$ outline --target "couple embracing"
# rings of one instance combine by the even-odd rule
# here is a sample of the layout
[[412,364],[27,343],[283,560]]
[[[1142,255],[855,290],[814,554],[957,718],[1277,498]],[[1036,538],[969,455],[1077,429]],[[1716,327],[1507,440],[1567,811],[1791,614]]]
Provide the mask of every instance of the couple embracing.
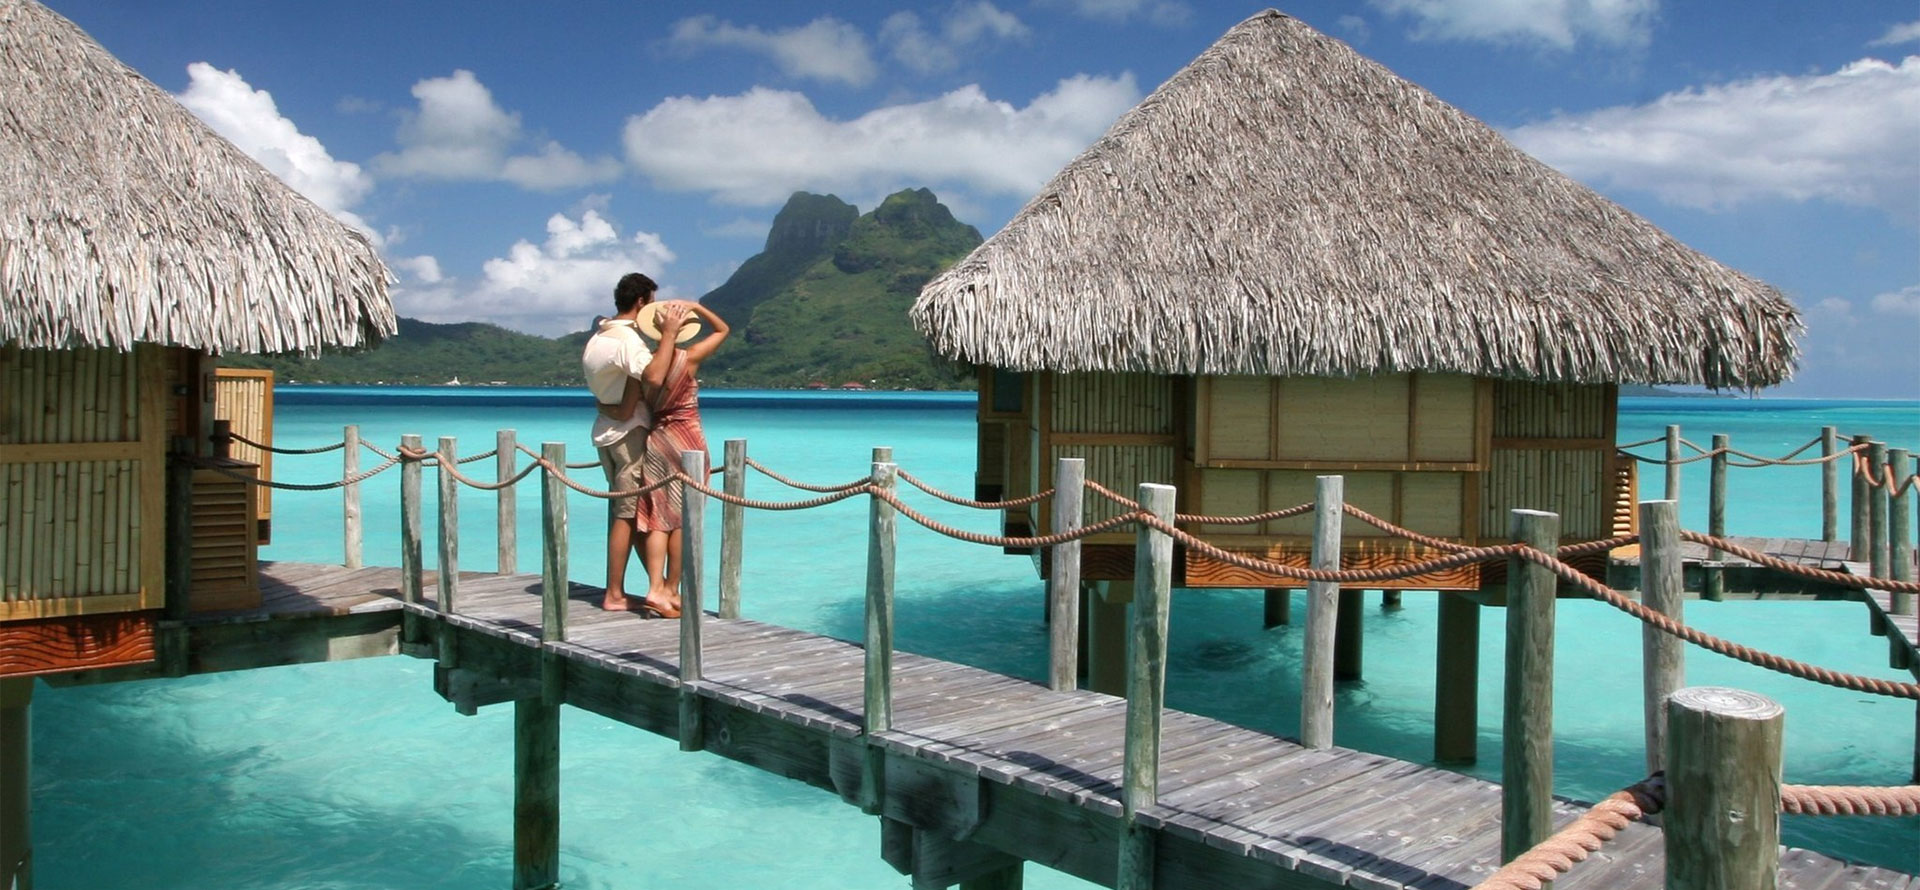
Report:
[[[654,302],[657,284],[645,274],[631,273],[622,277],[614,290],[615,316],[601,321],[583,351],[583,371],[599,406],[591,434],[612,491],[632,491],[672,475],[681,468],[681,451],[707,449],[698,411],[697,368],[722,343],[730,329],[712,310],[690,301]],[[641,612],[645,617],[679,618],[683,494],[680,485],[668,484],[643,494],[610,499],[606,590],[603,605],[608,610]],[[639,550],[648,581],[644,597],[630,597],[625,579],[629,551]],[[706,338],[682,348],[681,344],[696,336],[703,321],[713,329]]]

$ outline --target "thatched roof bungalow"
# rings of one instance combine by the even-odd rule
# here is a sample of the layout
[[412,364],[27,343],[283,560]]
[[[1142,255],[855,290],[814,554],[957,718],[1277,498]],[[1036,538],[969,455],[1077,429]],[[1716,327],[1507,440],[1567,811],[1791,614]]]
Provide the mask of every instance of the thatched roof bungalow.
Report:
[[[212,414],[212,356],[226,351],[279,352],[365,344],[396,331],[386,268],[366,238],[298,194],[71,23],[33,0],[0,0],[0,351],[0,480],[7,505],[0,512],[0,630],[12,652],[45,655],[8,659],[0,674],[37,673],[151,656],[151,618],[163,603],[168,442],[176,437],[204,457]],[[227,548],[221,533],[253,534],[252,516],[216,527],[194,517],[194,570],[224,553],[251,565],[251,544]],[[20,643],[19,634],[62,640],[61,647]],[[196,480],[195,502],[211,497]]]
[[[1120,490],[1144,481],[1175,481],[1183,513],[1251,513],[1310,500],[1314,474],[1345,472],[1349,502],[1427,533],[1465,541],[1502,536],[1511,507],[1559,510],[1569,539],[1609,533],[1631,488],[1630,467],[1614,465],[1615,398],[1621,382],[1756,388],[1784,381],[1794,368],[1799,314],[1777,290],[1714,261],[1516,148],[1491,128],[1304,23],[1269,10],[1239,24],[1132,110],[1052,179],[1009,224],[921,291],[911,319],[940,355],[981,368],[981,494],[1013,496],[1048,487],[1054,457],[1087,457],[1089,476]],[[1304,562],[1308,525],[1297,519],[1256,529],[1195,528],[1220,545]],[[1177,564],[1184,586],[1284,586],[1188,553]],[[1133,560],[1126,539],[1086,548],[1086,578],[1128,578]],[[1418,556],[1412,549],[1362,537],[1349,545],[1349,565]],[[1478,574],[1409,581],[1420,588],[1474,588]],[[1047,527],[1038,510],[1011,526]]]

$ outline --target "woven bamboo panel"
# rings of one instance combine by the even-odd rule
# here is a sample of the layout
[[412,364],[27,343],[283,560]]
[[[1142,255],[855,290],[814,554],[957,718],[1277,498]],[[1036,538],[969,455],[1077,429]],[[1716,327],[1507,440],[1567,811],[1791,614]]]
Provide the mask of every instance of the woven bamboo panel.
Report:
[[1497,381],[1494,386],[1494,438],[1600,438],[1607,435],[1615,406],[1610,387],[1603,384],[1565,384],[1518,381]]
[[1307,378],[1276,378],[1279,421],[1274,441],[1273,458],[1283,460],[1364,460],[1403,461],[1409,458],[1409,378],[1405,374],[1345,379]]
[[[273,444],[273,373],[265,370],[219,368],[214,379],[215,418],[228,421],[232,432],[248,440],[269,445]],[[229,457],[257,465],[260,478],[271,479],[273,453],[237,440],[231,443]],[[263,525],[271,518],[271,487],[255,486],[256,515]]]
[[1614,480],[1606,474],[1605,453],[1592,450],[1519,449],[1494,451],[1485,480],[1481,519],[1482,536],[1491,540],[1506,536],[1511,509],[1547,510],[1561,514],[1563,538],[1581,540],[1596,539],[1611,534],[1614,516]]
[[[1174,448],[1170,445],[1089,445],[1071,444],[1053,446],[1052,458],[1083,458],[1086,462],[1086,478],[1097,482],[1127,498],[1134,498],[1140,483],[1174,484]],[[1089,493],[1084,500],[1084,521],[1090,523],[1109,518],[1126,511],[1108,499]]]
[[1096,433],[1169,435],[1175,432],[1174,378],[1140,373],[1087,373],[1052,375],[1050,431],[1055,434]]
[[0,353],[0,410],[6,422],[0,426],[0,444],[30,444],[87,442],[121,442],[137,440],[138,380],[134,354],[108,350],[90,349],[63,351],[7,349]]
[[1479,386],[1474,378],[1461,375],[1420,374],[1413,378],[1412,417],[1415,461],[1475,462],[1477,452],[1476,419],[1476,393]]

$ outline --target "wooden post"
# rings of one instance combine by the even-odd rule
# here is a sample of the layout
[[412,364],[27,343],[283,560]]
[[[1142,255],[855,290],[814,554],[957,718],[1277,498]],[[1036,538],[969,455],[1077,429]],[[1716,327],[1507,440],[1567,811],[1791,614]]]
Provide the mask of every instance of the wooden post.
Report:
[[1354,681],[1362,678],[1363,649],[1364,645],[1363,628],[1363,591],[1343,589],[1338,594],[1334,648],[1334,677],[1336,681]]
[[[682,605],[680,643],[680,748],[684,751],[703,750],[702,711],[695,685],[703,678],[701,628],[703,613],[702,545],[705,496],[691,486],[683,485],[682,552],[676,556],[681,562],[681,591]],[[686,450],[681,453],[681,470],[689,478],[703,483],[707,476],[707,453],[703,450]]]
[[1382,609],[1388,611],[1396,611],[1402,608],[1402,591],[1397,589],[1381,590],[1381,597]]
[[[1055,690],[1070,691],[1077,688],[1077,654],[1080,619],[1080,571],[1081,545],[1078,539],[1054,545],[1049,551],[1048,605],[1050,648],[1049,687]],[[1056,534],[1073,532],[1081,527],[1084,515],[1083,506],[1085,463],[1083,458],[1061,458],[1056,461],[1052,506],[1052,531]]]
[[1123,584],[1100,582],[1087,597],[1085,613],[1086,635],[1085,658],[1086,687],[1091,690],[1116,696],[1125,694],[1126,649],[1128,632],[1128,607],[1131,597],[1131,587]]
[[889,446],[873,446],[870,460],[874,463],[893,463],[892,448]]
[[[864,812],[879,813],[884,802],[884,751],[872,739],[874,734],[892,729],[892,673],[894,626],[894,594],[897,510],[889,503],[875,495],[869,498],[869,541],[866,580],[862,736],[868,742],[863,761],[860,803]],[[897,466],[891,463],[874,462],[869,479],[876,490],[891,493],[896,489]]]
[[[1712,445],[1708,526],[1708,535],[1723,539],[1726,535],[1726,492],[1729,438],[1727,434],[1713,434]],[[1719,601],[1724,598],[1725,590],[1724,570],[1721,564],[1725,558],[1724,552],[1716,548],[1708,548],[1707,564],[1704,568],[1702,598],[1711,601]]]
[[[496,491],[497,533],[498,555],[496,572],[502,575],[517,574],[517,486],[504,486]],[[496,431],[496,481],[502,483],[512,478],[517,468],[517,438],[515,429],[501,429]]]
[[[1120,841],[1117,887],[1127,890],[1145,890],[1154,886],[1154,833],[1137,823],[1138,812],[1157,803],[1158,773],[1164,697],[1173,551],[1172,537],[1142,524],[1137,533],[1133,607],[1127,681],[1127,713],[1122,782],[1123,826]],[[1169,523],[1174,519],[1175,489],[1171,486],[1143,482],[1136,494],[1142,509]]]
[[456,600],[458,589],[458,501],[459,483],[454,477],[458,456],[454,437],[442,436],[438,442],[438,532],[437,611],[443,614],[457,613]]
[[1784,708],[1766,697],[1746,691],[1716,687],[1696,687],[1679,690],[1668,699],[1667,802],[1664,813],[1667,888],[1774,888],[1778,871]]
[[31,818],[31,697],[34,681],[31,677],[0,677],[0,887],[32,889],[32,873]]
[[[567,491],[558,471],[542,470],[542,581],[543,599],[542,642],[564,642],[567,638],[566,620],[570,589],[568,574],[568,531],[569,527]],[[542,446],[542,458],[555,468],[565,468],[565,444],[561,442],[545,442]]]
[[1264,590],[1263,617],[1263,628],[1268,629],[1291,624],[1291,605],[1293,589],[1285,588],[1268,588]]
[[1665,437],[1665,488],[1664,495],[1666,500],[1678,502],[1681,492],[1681,429],[1679,425],[1667,425]]
[[1435,733],[1435,759],[1446,763],[1472,763],[1477,759],[1478,695],[1480,628],[1480,606],[1461,592],[1441,591],[1439,597],[1436,668]]
[[[361,491],[359,482],[350,481],[342,486],[344,568],[357,569],[363,567],[364,556]],[[342,478],[349,481],[358,474],[361,445],[358,426],[350,424],[343,427]]]
[[[1553,641],[1555,617],[1556,576],[1547,568],[1516,556],[1509,559],[1502,778],[1502,862],[1509,861],[1546,839],[1552,832],[1552,780]],[[1528,510],[1513,510],[1511,528],[1513,541],[1552,554],[1559,543],[1560,518],[1557,514]]]
[[210,439],[212,456],[223,458],[231,458],[232,442],[231,421],[227,419],[212,419],[211,424],[211,434]]
[[1821,464],[1822,482],[1822,541],[1832,542],[1838,540],[1838,483],[1839,461],[1832,459],[1838,448],[1836,427],[1824,426],[1821,433],[1821,455],[1828,460]]
[[[1311,581],[1308,587],[1308,615],[1303,657],[1300,737],[1303,745],[1312,748],[1331,747],[1333,740],[1333,687],[1335,675],[1335,639],[1338,584],[1334,582]],[[1311,567],[1317,570],[1338,570],[1340,566],[1341,532],[1344,502],[1343,476],[1318,476],[1317,480],[1315,526],[1311,555]]]
[[[1679,533],[1678,505],[1672,501],[1645,501],[1640,504],[1642,604],[1683,624],[1683,558]],[[1643,654],[1644,726],[1648,772],[1664,769],[1667,698],[1684,685],[1684,642],[1674,636],[1643,623]]]
[[[1900,494],[1890,499],[1888,523],[1890,577],[1896,580],[1913,581],[1917,575],[1914,557],[1914,530],[1912,503],[1918,498],[1912,486],[1907,486]],[[1896,487],[1906,483],[1914,469],[1907,449],[1889,448],[1888,463]],[[1909,615],[1915,612],[1915,594],[1895,591],[1891,593],[1891,612],[1897,615]]]
[[166,588],[164,594],[164,616],[173,620],[185,619],[190,610],[192,580],[193,506],[192,480],[194,469],[191,439],[185,437],[173,437],[167,462],[166,545]]
[[[722,502],[722,531],[719,572],[718,617],[725,619],[740,618],[741,577],[743,561],[745,508],[741,505]],[[729,439],[724,442],[723,489],[726,494],[736,497],[745,497],[747,439]]]
[[[1852,486],[1850,505],[1851,522],[1849,543],[1851,558],[1856,561],[1867,562],[1871,529],[1869,515],[1870,490],[1866,475],[1859,468],[1860,462],[1866,459],[1864,451],[1856,451],[1850,459]],[[1855,435],[1851,441],[1851,445],[1857,447],[1869,445],[1871,439],[1864,435]]]
[[[404,458],[401,464],[401,561],[400,586],[403,603],[418,604],[423,596],[422,495],[422,467],[419,461]],[[423,630],[417,615],[407,609],[402,616],[404,643],[415,644],[423,642]],[[404,434],[400,444],[404,450],[417,452],[423,445],[419,434]]]
[[[1872,576],[1882,578],[1889,577],[1890,549],[1889,533],[1890,515],[1889,489],[1885,482],[1888,452],[1886,444],[1875,440],[1868,446],[1868,470],[1872,483],[1869,495],[1869,536],[1870,546],[1867,559]],[[1855,560],[1860,557],[1856,551]]]

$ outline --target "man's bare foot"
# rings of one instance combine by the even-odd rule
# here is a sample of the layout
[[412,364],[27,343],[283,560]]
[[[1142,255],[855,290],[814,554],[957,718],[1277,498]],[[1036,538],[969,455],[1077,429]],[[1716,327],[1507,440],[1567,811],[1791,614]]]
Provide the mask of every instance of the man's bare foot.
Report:
[[605,611],[634,611],[634,605],[633,600],[623,593],[608,591],[603,598],[602,606]]

